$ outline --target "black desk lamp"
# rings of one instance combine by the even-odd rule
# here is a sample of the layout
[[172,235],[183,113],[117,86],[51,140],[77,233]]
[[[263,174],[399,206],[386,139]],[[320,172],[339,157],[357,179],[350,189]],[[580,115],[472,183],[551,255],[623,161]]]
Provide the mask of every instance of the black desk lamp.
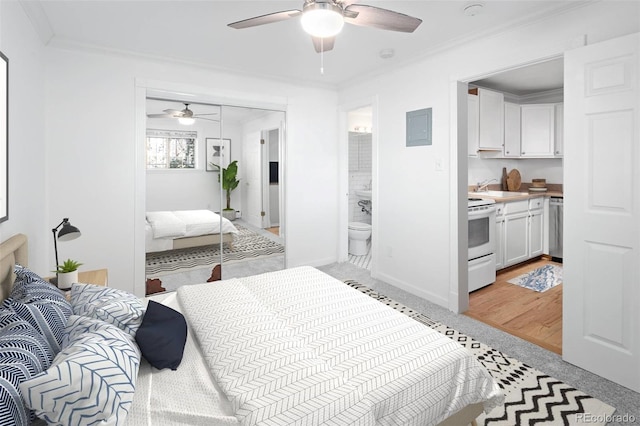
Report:
[[[52,229],[53,234],[54,246],[56,265],[56,275],[55,284],[57,284],[57,269],[59,264],[57,246],[57,241],[69,241],[77,238],[81,236],[79,229],[71,225],[68,218],[63,218],[62,222],[56,227]],[[56,231],[62,227],[59,232]]]

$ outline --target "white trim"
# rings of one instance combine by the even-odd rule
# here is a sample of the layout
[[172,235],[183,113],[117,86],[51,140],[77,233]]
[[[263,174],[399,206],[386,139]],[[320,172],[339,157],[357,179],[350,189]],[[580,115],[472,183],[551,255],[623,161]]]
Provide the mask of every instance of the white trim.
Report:
[[343,262],[348,261],[348,233],[349,183],[348,158],[349,154],[348,149],[349,145],[348,138],[349,131],[348,124],[348,113],[353,110],[365,107],[372,107],[372,212],[372,237],[371,244],[372,266],[371,270],[373,278],[377,270],[376,266],[378,241],[378,216],[374,214],[377,208],[378,190],[378,174],[379,142],[378,95],[340,105],[338,109],[338,126],[339,130],[338,157],[338,229],[337,262]]

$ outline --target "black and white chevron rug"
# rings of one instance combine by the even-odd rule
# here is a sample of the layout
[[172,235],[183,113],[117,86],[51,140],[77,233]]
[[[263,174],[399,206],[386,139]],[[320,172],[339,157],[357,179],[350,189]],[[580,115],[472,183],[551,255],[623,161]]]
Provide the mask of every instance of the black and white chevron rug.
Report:
[[[220,256],[219,245],[204,246],[146,254],[146,277],[158,276],[191,270],[215,265],[220,263]],[[284,254],[284,246],[241,225],[235,225],[240,233],[234,235],[234,240],[230,247],[225,243],[223,250],[223,262],[231,263],[268,257]]]
[[498,383],[505,395],[505,405],[496,408],[488,414],[482,413],[477,420],[478,424],[487,426],[500,425],[508,426],[533,425],[578,425],[582,424],[605,425],[614,412],[615,408],[529,366],[511,357],[453,329],[405,306],[353,280],[345,280],[346,284],[399,311],[419,322],[445,335],[470,350]]

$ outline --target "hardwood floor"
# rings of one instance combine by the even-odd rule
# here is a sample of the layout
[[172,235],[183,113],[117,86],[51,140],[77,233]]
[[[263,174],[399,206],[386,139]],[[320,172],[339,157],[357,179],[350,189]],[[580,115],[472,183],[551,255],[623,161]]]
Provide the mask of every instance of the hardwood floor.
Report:
[[266,228],[266,230],[274,234],[279,236],[279,227],[275,226],[277,227],[274,227]]
[[466,315],[554,352],[562,355],[562,283],[544,292],[537,292],[506,282],[511,279],[546,264],[560,264],[544,259],[540,259],[499,272],[495,283],[471,293],[469,310],[464,314]]

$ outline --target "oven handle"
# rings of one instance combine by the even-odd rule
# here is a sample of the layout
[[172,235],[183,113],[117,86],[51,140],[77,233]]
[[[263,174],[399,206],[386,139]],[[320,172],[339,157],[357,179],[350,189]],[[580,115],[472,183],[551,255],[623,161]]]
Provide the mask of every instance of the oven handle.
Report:
[[495,213],[496,209],[495,206],[490,206],[490,207],[482,209],[468,211],[468,215],[469,219],[473,218],[482,217],[488,217],[491,213]]

